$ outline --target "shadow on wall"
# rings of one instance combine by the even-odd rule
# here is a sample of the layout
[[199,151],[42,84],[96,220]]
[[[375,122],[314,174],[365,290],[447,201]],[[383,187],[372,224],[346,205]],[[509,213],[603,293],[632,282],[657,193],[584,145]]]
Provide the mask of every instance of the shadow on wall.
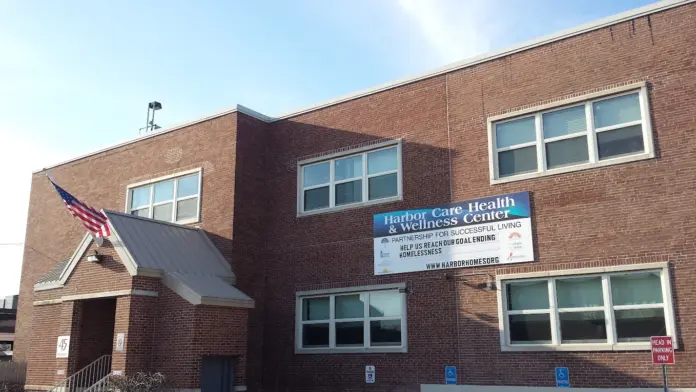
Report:
[[[403,201],[303,217],[297,217],[297,161],[313,156],[328,154],[386,140],[388,133],[372,135],[285,120],[270,132],[261,126],[262,138],[239,135],[234,204],[233,238],[227,238],[207,233],[232,265],[237,276],[237,286],[256,301],[256,308],[251,312],[248,361],[248,388],[277,392],[302,391],[420,391],[420,384],[444,384],[444,365],[457,365],[460,384],[554,387],[556,367],[569,367],[572,387],[603,388],[660,387],[660,369],[650,363],[649,352],[501,352],[496,291],[485,290],[485,280],[446,280],[443,271],[423,272],[375,277],[373,273],[372,214],[450,202],[450,159],[446,130],[421,135],[412,132],[403,135]],[[408,352],[383,354],[295,354],[295,292],[303,290],[333,287],[346,287],[407,281],[409,288],[407,304]],[[479,170],[484,158],[459,156],[452,150],[452,159],[471,164],[472,181],[488,181],[488,170]],[[376,384],[365,385],[365,365],[376,366]],[[496,273],[494,268],[477,268],[460,271]],[[441,146],[418,142],[436,139]]]

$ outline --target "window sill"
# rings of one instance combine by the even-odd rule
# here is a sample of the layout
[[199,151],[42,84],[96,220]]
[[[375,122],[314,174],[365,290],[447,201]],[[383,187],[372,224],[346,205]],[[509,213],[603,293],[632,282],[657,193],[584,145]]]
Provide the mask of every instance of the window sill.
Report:
[[591,169],[608,166],[656,158],[654,152],[646,152],[641,154],[619,157],[593,163],[587,163],[569,166],[548,170],[544,172],[538,172],[528,173],[495,179],[490,179],[490,184],[493,185],[506,183],[523,180],[536,178],[572,172]]
[[393,196],[395,197],[384,198],[365,202],[342,205],[343,206],[321,209],[304,212],[298,212],[296,217],[302,217],[322,214],[326,214],[348,210],[383,204],[401,201],[403,200],[403,196]]
[[624,351],[651,351],[650,342],[639,342],[637,343],[629,343],[607,344],[597,343],[599,344],[574,344],[552,345],[510,345],[501,347],[501,352],[526,352],[549,351],[603,351],[607,352]]
[[367,347],[369,348],[361,347],[345,347],[341,348],[295,348],[295,354],[339,354],[362,353],[407,353],[407,347]]

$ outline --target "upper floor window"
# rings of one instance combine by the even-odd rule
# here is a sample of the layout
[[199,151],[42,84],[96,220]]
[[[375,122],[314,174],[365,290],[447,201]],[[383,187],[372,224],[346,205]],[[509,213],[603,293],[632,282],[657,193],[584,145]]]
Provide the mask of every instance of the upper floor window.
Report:
[[529,178],[547,174],[552,174],[632,161],[654,157],[652,137],[645,86],[617,95],[590,100],[578,101],[562,108],[528,113],[510,120],[491,121],[491,173],[493,182]]
[[201,179],[200,169],[190,173],[172,176],[144,184],[136,184],[128,187],[127,212],[134,215],[170,222],[183,224],[197,222],[199,218]]
[[667,272],[667,267],[661,269],[595,274],[559,276],[539,279],[502,280],[502,335],[503,347],[512,350],[541,349],[616,350],[649,348],[650,336],[674,335],[673,318]]
[[350,152],[344,155],[330,159],[300,163],[298,206],[298,212],[303,213],[347,208],[362,205],[394,200],[401,197],[401,145],[392,143],[388,147]]
[[395,287],[365,291],[353,291],[306,295],[298,292],[297,299],[296,347],[298,352],[312,353],[331,352],[406,352],[406,319],[405,315],[406,297],[405,291]]

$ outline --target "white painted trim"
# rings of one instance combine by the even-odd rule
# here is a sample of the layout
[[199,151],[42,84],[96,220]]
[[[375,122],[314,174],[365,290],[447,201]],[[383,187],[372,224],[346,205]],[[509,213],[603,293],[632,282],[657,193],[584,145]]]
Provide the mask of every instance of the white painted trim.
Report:
[[52,282],[39,283],[35,285],[34,286],[34,291],[36,292],[49,290],[62,288],[65,286],[56,281],[50,281]]
[[63,286],[67,280],[72,273],[78,262],[82,257],[91,243],[93,238],[89,233],[86,233],[83,238],[81,242],[76,250],[73,254],[69,262],[63,272],[62,272],[58,281]]
[[62,301],[71,301],[87,299],[104,298],[126,296],[132,295],[133,296],[142,296],[157,297],[159,294],[153,291],[135,290],[117,290],[119,291],[99,292],[95,293],[72,295],[60,297]]
[[55,388],[55,385],[25,385],[25,390],[35,390],[50,391]]
[[[491,185],[506,183],[614,165],[627,163],[655,158],[655,154],[646,82],[643,81],[596,92],[586,94],[490,117],[487,120],[489,167],[489,179]],[[643,152],[603,160],[599,160],[597,153],[596,135],[601,132],[594,128],[592,107],[594,103],[602,100],[638,92],[641,120],[622,124],[615,129],[622,128],[634,125],[641,125],[644,148]],[[580,105],[585,105],[585,115],[588,125],[585,134],[588,140],[588,162],[579,163],[548,169],[545,154],[545,145],[560,138],[544,139],[541,127],[541,115],[546,113]],[[534,143],[531,142],[504,148],[497,148],[495,137],[495,126],[500,123],[528,116],[534,112],[536,118],[536,139]],[[536,171],[517,174],[504,177],[499,177],[498,153],[510,149],[522,148],[528,145],[536,145],[537,165]],[[582,137],[583,133],[560,137],[565,138]]]
[[[110,219],[108,219],[107,223],[109,226],[111,234],[109,237],[109,240],[124,266],[125,266],[128,272],[132,276],[137,275],[138,271],[138,266],[130,252],[124,244],[117,231],[113,225]],[[102,210],[102,214],[103,213],[108,217],[109,212]]]
[[615,87],[600,91],[597,91],[539,105],[528,107],[518,110],[488,117],[486,121],[493,122],[498,122],[510,120],[514,118],[519,117],[538,112],[543,112],[559,110],[587,101],[595,100],[613,95],[619,95],[622,93],[629,93],[647,87],[647,82],[642,81],[625,85]]
[[[124,211],[125,214],[130,215],[131,190],[135,188],[151,185],[170,180],[175,180],[172,197],[170,201],[159,203],[154,203],[153,199],[154,195],[154,185],[150,190],[150,200],[147,206],[142,206],[133,210],[148,209],[150,213],[148,218],[154,219],[154,205],[172,203],[172,219],[176,219],[176,215],[179,201],[190,199],[197,197],[198,199],[196,217],[179,221],[170,221],[172,222],[163,221],[161,222],[182,225],[192,224],[200,222],[201,210],[201,200],[202,186],[203,168],[199,167],[154,178],[130,184],[126,186],[126,193]],[[178,179],[194,174],[198,174],[198,185],[197,194],[179,198],[177,195]]]
[[58,299],[44,300],[35,301],[33,302],[33,306],[39,306],[50,305],[59,304],[63,302],[63,300],[59,298]]
[[130,295],[133,296],[140,296],[157,297],[159,296],[158,292],[145,290],[117,290],[119,291],[102,292],[83,294],[63,296],[57,299],[34,301],[32,306],[38,306],[58,304],[67,301],[72,301],[88,299],[103,298],[126,296]]
[[[664,309],[667,335],[673,336],[675,349],[679,349],[672,295],[671,282],[669,276],[669,262],[664,262],[574,269],[570,270],[559,270],[497,275],[496,280],[496,287],[498,287],[498,323],[501,348],[503,352],[542,351],[633,351],[650,350],[650,342],[611,342],[615,340],[613,311],[617,308],[610,304],[611,296],[607,296],[608,286],[604,283],[604,274],[620,274],[624,272],[659,271],[662,285],[663,304],[659,307]],[[607,343],[566,344],[560,344],[560,338],[556,338],[552,329],[552,340],[559,342],[552,344],[512,344],[508,342],[508,328],[507,315],[512,313],[507,311],[506,286],[505,281],[514,280],[529,280],[549,279],[549,288],[556,277],[571,277],[580,275],[597,275],[603,277],[602,287],[605,301],[603,307],[611,307],[612,318],[607,320]],[[552,303],[550,298],[550,310],[551,318],[555,317],[556,311],[553,307],[555,302],[555,297]],[[551,319],[552,328],[557,327]],[[637,305],[630,308],[637,308]]]
[[[344,288],[336,289],[337,288],[296,292],[295,307],[295,354],[336,354],[365,353],[408,353],[407,314],[407,302],[406,283],[401,283],[374,285]],[[387,347],[369,346],[371,340],[369,325],[370,321],[387,320],[395,320],[400,319],[401,325],[401,345]],[[386,290],[397,291],[400,296],[402,313],[400,316],[386,317],[369,317],[369,303],[368,294]],[[358,321],[364,324],[364,347],[336,347],[335,327],[337,322],[349,322]],[[359,294],[365,305],[364,313],[362,317],[351,319],[335,319],[335,297],[346,294]],[[329,319],[325,320],[309,321],[302,320],[302,304],[304,299],[308,298],[329,296],[330,300]],[[312,347],[306,348],[302,347],[302,327],[308,324],[329,324],[329,347]]]
[[[296,186],[297,198],[297,217],[307,216],[330,213],[399,201],[403,200],[403,139],[399,138],[357,148],[298,161],[297,166],[297,182]],[[369,175],[367,171],[367,154],[376,151],[392,148],[396,146],[397,160],[397,169]],[[369,178],[381,175],[393,174],[397,173],[397,195],[381,199],[369,200],[369,190],[368,186]],[[349,180],[335,181],[334,176],[334,164],[335,160],[346,158],[351,156],[361,156],[363,173],[359,176]],[[343,182],[347,182],[358,179],[362,181],[362,201],[338,206],[334,205],[335,199],[335,186]],[[303,167],[324,162],[329,163],[330,171],[329,183],[308,187],[303,187]],[[304,211],[304,190],[329,186],[329,207],[307,211]]]
[[76,157],[35,171],[34,174],[117,148],[128,145],[226,115],[237,112],[243,113],[262,121],[269,123],[289,118],[371,95],[455,71],[467,68],[558,41],[634,19],[691,3],[696,0],[664,0],[646,6],[604,18],[552,34],[511,46],[501,50],[488,53],[448,65],[422,74],[369,88],[343,96],[335,98],[325,102],[316,104],[274,117],[267,116],[241,105],[236,105],[230,109],[223,111],[181,124],[125,142]]

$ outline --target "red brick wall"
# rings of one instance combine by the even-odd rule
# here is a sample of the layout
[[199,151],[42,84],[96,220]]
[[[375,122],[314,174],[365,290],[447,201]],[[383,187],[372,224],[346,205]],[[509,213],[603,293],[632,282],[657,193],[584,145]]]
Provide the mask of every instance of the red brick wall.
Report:
[[[696,313],[692,312],[695,246],[688,239],[696,234],[692,204],[696,194],[695,138],[696,70],[696,5],[690,4],[488,62],[266,125],[243,115],[228,115],[52,169],[57,182],[92,205],[122,210],[126,184],[204,165],[202,226],[234,266],[239,286],[257,301],[258,308],[250,314],[249,369],[247,383],[251,391],[284,387],[290,390],[354,390],[364,386],[364,365],[377,365],[377,383],[371,390],[416,389],[419,383],[442,383],[444,365],[458,364],[461,380],[468,384],[553,385],[553,366],[571,366],[574,386],[633,387],[659,384],[658,369],[648,364],[648,352],[500,353],[496,296],[476,287],[477,280],[446,281],[441,272],[422,272],[378,278],[373,276],[372,214],[517,191],[531,191],[537,262],[510,268],[485,267],[465,270],[496,274],[669,260],[673,275],[673,294],[681,348],[670,374],[672,386],[695,387],[696,355],[690,348],[696,337],[689,327],[696,322]],[[497,185],[489,183],[486,118],[492,115],[638,80],[647,81],[657,158],[651,160]],[[408,354],[294,355],[294,292],[321,287],[344,287],[387,282],[407,282],[411,289],[408,299]],[[297,160],[385,139],[403,138],[403,201],[357,209],[298,218],[296,214]],[[60,258],[69,257],[81,237],[82,229],[63,209],[61,203],[41,173],[33,177],[18,321],[17,357],[25,358],[32,316],[33,284]],[[156,344],[152,363],[182,369],[182,383],[191,383],[196,374],[195,361],[177,357],[178,349]],[[190,322],[200,321],[194,310],[180,309],[163,289],[157,303],[157,313],[174,321],[164,308]],[[167,337],[174,342],[208,342],[208,332],[161,328],[155,336]],[[172,163],[170,151],[181,148],[181,160]],[[240,327],[236,322],[217,320],[219,326]],[[55,333],[43,324],[34,330],[39,333]],[[128,303],[119,299],[117,312]]]
[[[464,272],[488,271],[494,274],[550,269],[574,268],[665,260],[671,263],[677,323],[684,349],[677,353],[678,365],[669,371],[673,386],[695,387],[696,354],[688,349],[696,337],[687,326],[696,322],[690,303],[696,300],[688,282],[694,279],[695,245],[685,239],[696,233],[696,221],[690,218],[696,189],[696,168],[691,161],[696,150],[694,106],[696,102],[695,32],[696,5],[689,5],[606,28],[479,65],[305,114],[274,124],[269,137],[274,149],[269,181],[270,191],[268,263],[269,279],[266,302],[265,386],[290,385],[292,390],[346,390],[364,385],[364,365],[377,365],[377,390],[427,383],[442,383],[444,365],[459,365],[460,380],[468,384],[491,384],[553,386],[553,367],[570,365],[576,387],[632,387],[660,385],[659,369],[650,365],[648,352],[504,353],[500,352],[496,294],[470,287],[468,282],[444,281],[441,272],[424,272],[377,278],[372,275],[372,214],[519,191],[531,191],[537,262],[513,268],[474,268]],[[657,159],[498,185],[489,184],[486,118],[504,111],[637,80],[648,81]],[[408,282],[413,291],[408,297],[408,354],[294,355],[294,292],[328,285],[342,287],[400,281]],[[331,152],[383,137],[403,139],[404,201],[343,212],[296,218],[296,172],[291,166],[307,155]],[[453,168],[449,172],[449,152]]]
[[157,303],[156,321],[153,336],[153,351],[151,369],[163,373],[173,385],[179,388],[200,388],[201,357],[207,355],[218,355],[233,356],[237,358],[235,365],[235,385],[246,385],[247,317],[248,309],[204,306],[194,306],[166,287],[162,286]]
[[[127,185],[137,182],[203,166],[201,227],[207,231],[224,238],[231,238],[234,195],[235,145],[237,114],[233,113],[173,132],[151,138],[57,167],[51,170],[54,180],[81,200],[95,207],[124,211]],[[60,260],[70,257],[84,235],[84,227],[68,213],[59,197],[42,172],[33,175],[22,275],[18,313],[15,353],[16,359],[26,358],[30,331],[41,333],[32,327],[32,303],[36,300],[33,290],[34,284]],[[229,257],[231,244],[221,250]]]
[[33,322],[44,327],[41,333],[33,333],[29,335],[29,343],[32,348],[28,353],[26,358],[27,362],[27,383],[33,385],[53,385],[56,374],[56,357],[55,359],[57,339],[60,335],[59,330],[59,323],[57,322],[61,317],[61,304],[41,306],[35,308],[33,314]]

